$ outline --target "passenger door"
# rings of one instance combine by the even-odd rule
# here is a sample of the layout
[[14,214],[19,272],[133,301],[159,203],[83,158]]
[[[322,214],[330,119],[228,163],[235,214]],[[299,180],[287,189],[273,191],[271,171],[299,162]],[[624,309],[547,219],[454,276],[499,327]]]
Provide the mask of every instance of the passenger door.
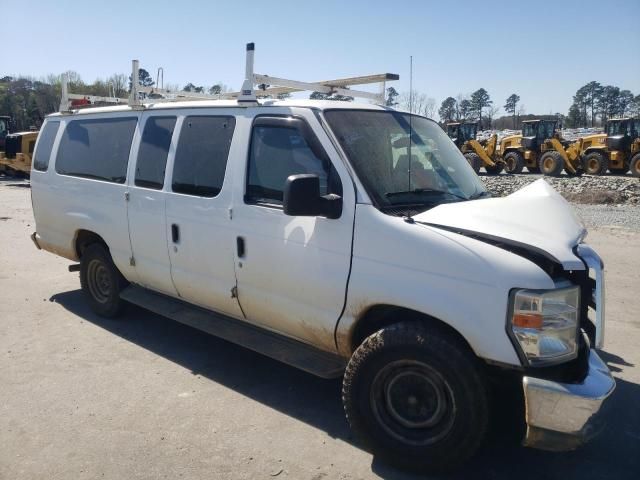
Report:
[[[236,238],[235,260],[239,302],[248,320],[267,328],[329,350],[335,350],[334,329],[343,309],[350,265],[355,202],[355,193],[349,176],[311,111],[301,109],[296,116],[256,116],[251,128],[248,160],[234,191],[245,192],[244,198],[239,194],[234,201],[233,222]],[[288,216],[283,213],[283,189],[287,178],[293,174],[312,173],[320,176],[321,194],[334,193],[343,196],[342,214],[339,219]],[[310,127],[312,123],[316,125],[316,132]]]
[[235,296],[236,283],[233,262],[234,237],[230,224],[230,210],[231,202],[230,175],[226,174],[236,122],[235,116],[227,114],[204,114],[194,110],[179,120],[180,132],[172,167],[171,184],[166,197],[166,228],[171,266],[171,277],[180,297],[192,303],[240,318],[242,314]]
[[164,112],[160,114],[143,114],[141,123],[143,132],[138,138],[138,148],[133,147],[138,156],[134,164],[130,165],[128,213],[129,232],[137,276],[140,284],[148,288],[172,295],[177,294],[171,278],[170,262],[167,246],[166,212],[165,207],[166,193],[164,189],[167,159],[175,150],[172,140],[177,118]]

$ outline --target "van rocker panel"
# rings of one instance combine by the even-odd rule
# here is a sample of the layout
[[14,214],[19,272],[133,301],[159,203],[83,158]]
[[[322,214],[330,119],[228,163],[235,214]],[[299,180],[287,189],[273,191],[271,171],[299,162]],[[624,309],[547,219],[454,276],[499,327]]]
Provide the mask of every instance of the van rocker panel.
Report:
[[346,360],[334,354],[320,350],[301,342],[255,326],[243,321],[234,319],[187,303],[133,284],[121,292],[121,298],[131,303],[158,314],[244,347],[323,378],[338,378],[343,374],[346,364]]

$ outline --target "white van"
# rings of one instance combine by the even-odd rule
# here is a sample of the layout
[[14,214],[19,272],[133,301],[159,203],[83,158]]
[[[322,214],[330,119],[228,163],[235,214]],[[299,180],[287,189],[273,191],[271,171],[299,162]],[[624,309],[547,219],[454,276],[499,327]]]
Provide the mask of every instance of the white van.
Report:
[[433,120],[365,103],[299,100],[266,100],[251,104],[223,100],[93,108],[48,116],[36,145],[31,181],[37,231],[32,237],[37,247],[79,263],[81,286],[94,313],[115,317],[128,301],[323,377],[343,377],[343,402],[351,427],[374,453],[404,468],[435,470],[456,465],[477,451],[489,426],[493,384],[518,384],[527,428],[525,445],[554,450],[574,449],[599,431],[601,406],[616,386],[608,370],[591,346],[602,346],[604,322],[602,261],[584,242],[585,230],[566,202],[542,179],[506,198],[492,198],[453,143]]

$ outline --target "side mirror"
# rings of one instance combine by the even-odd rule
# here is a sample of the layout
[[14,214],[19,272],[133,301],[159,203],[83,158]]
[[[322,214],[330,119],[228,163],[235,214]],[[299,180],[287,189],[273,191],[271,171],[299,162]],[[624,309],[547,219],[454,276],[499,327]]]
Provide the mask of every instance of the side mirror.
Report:
[[320,184],[318,175],[312,174],[300,174],[289,176],[285,182],[283,204],[285,214],[291,216],[321,216],[333,219],[339,218],[342,212],[342,197],[332,194],[324,196],[320,196]]

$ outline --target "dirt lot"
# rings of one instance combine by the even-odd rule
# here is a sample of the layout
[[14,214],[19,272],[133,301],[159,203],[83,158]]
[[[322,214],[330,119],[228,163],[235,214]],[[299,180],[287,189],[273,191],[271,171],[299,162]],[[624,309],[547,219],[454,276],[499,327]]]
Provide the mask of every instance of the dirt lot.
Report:
[[[352,438],[342,412],[339,381],[322,380],[190,328],[132,307],[121,321],[103,320],[90,312],[80,296],[78,274],[66,271],[70,262],[35,249],[28,236],[34,229],[28,186],[23,183],[0,178],[0,479],[121,479],[144,478],[335,479],[410,478],[378,462]],[[607,343],[603,355],[618,380],[606,432],[582,450],[566,454],[553,454],[522,448],[495,433],[476,459],[452,478],[534,478],[627,479],[640,478],[640,325],[640,233],[618,228],[601,228],[590,233],[589,239],[607,263]]]

